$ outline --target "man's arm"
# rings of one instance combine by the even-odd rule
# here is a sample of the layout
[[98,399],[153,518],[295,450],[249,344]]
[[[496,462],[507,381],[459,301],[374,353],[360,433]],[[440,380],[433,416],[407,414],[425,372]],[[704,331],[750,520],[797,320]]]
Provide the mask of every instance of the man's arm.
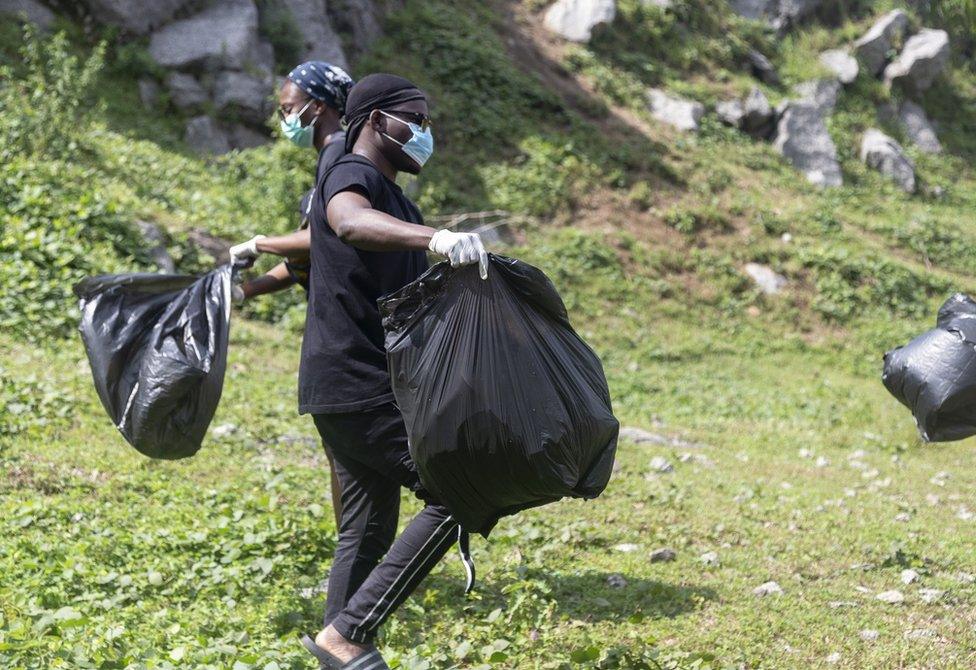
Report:
[[245,281],[241,286],[245,299],[282,290],[296,283],[294,278],[288,270],[285,263],[279,263],[265,274],[254,279]]
[[404,221],[372,208],[369,200],[360,194],[352,191],[343,191],[332,197],[327,206],[327,221],[340,240],[352,246],[366,250],[383,251],[427,250],[432,236],[437,232],[434,228]]
[[256,242],[256,247],[258,251],[286,257],[307,255],[310,248],[310,230],[306,228],[287,235],[262,238]]

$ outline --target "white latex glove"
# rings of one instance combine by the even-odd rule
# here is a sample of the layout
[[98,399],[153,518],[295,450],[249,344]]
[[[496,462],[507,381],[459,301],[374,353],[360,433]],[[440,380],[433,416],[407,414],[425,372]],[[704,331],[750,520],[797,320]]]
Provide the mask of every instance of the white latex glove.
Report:
[[265,235],[258,235],[245,242],[232,246],[229,251],[232,264],[236,260],[245,260],[257,258],[261,253],[256,246],[258,241],[265,238]]
[[443,229],[436,232],[432,237],[429,243],[429,248],[432,252],[447,257],[453,267],[479,263],[479,273],[482,279],[486,279],[488,270],[488,253],[485,249],[477,233],[458,233]]

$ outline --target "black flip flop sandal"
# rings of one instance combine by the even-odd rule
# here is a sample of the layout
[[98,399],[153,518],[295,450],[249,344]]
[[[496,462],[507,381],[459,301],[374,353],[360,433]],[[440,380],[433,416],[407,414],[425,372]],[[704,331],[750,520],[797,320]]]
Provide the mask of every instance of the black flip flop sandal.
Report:
[[374,649],[359,656],[344,664],[340,659],[318,646],[310,636],[304,634],[300,640],[305,647],[319,662],[320,670],[391,670],[378,651]]

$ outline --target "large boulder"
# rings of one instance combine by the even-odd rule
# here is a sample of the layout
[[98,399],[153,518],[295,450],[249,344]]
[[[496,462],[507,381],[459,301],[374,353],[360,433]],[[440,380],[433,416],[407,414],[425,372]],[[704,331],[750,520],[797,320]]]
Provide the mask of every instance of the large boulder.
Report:
[[915,173],[913,163],[907,156],[901,146],[892,138],[877,129],[870,129],[865,132],[862,142],[860,153],[861,160],[869,166],[895,181],[905,192],[912,193],[915,189]]
[[821,53],[819,57],[820,63],[838,79],[843,84],[850,84],[856,79],[859,71],[858,61],[845,50],[839,49],[833,49]]
[[348,36],[347,45],[354,55],[365,51],[378,39],[382,36],[382,22],[383,14],[395,9],[403,3],[398,0],[389,0],[381,3],[374,0],[344,0],[340,3],[329,2],[329,7],[334,29],[339,33]]
[[742,101],[737,99],[719,102],[716,106],[716,114],[720,121],[727,125],[737,128],[740,128],[745,115],[744,105]]
[[882,73],[896,42],[901,39],[909,25],[909,17],[902,9],[896,9],[886,14],[875,22],[869,30],[854,43],[854,53],[865,69],[872,76],[877,76]]
[[242,120],[257,124],[264,122],[271,113],[272,105],[270,97],[272,93],[272,81],[265,77],[254,76],[248,73],[233,71],[224,71],[217,75],[214,85],[214,104],[218,110],[233,109],[238,112]]
[[942,146],[934,128],[922,107],[912,101],[906,100],[901,105],[898,111],[898,120],[905,134],[920,151],[931,154],[938,154],[942,152]]
[[189,147],[200,154],[220,154],[227,153],[231,148],[230,141],[226,132],[215,120],[208,116],[204,115],[192,118],[187,122],[185,131],[184,140]]
[[544,17],[544,24],[546,28],[570,41],[579,42],[587,42],[591,37],[593,29],[598,25],[611,23],[614,19],[616,12],[616,5],[615,0],[557,0],[547,11]]
[[202,106],[210,96],[194,75],[180,72],[171,72],[166,76],[165,84],[174,105],[181,109],[190,109]]
[[173,22],[152,34],[149,46],[149,53],[156,62],[166,67],[184,69],[201,66],[216,69],[221,67],[240,70],[254,64],[258,44],[258,12],[252,0],[221,0],[205,10],[189,18]]
[[104,25],[117,27],[130,34],[143,35],[164,24],[186,7],[196,4],[195,0],[153,0],[149,2],[142,0],[81,0],[96,21]]
[[659,89],[649,89],[646,96],[649,110],[654,118],[662,122],[684,131],[697,131],[705,109],[701,103],[673,96]]
[[23,19],[31,23],[44,30],[49,29],[53,24],[56,18],[54,13],[46,6],[35,0],[0,0],[0,15],[4,15],[13,16],[19,19]]
[[283,5],[290,13],[303,39],[302,60],[323,60],[348,70],[348,64],[341,40],[334,28],[327,12],[326,0],[282,0]]
[[834,79],[820,79],[803,82],[794,86],[794,91],[799,97],[801,101],[817,107],[823,115],[829,115],[835,107],[841,88],[840,80]]
[[822,109],[816,105],[805,101],[793,101],[784,105],[778,122],[774,144],[775,148],[795,166],[812,183],[823,187],[840,186],[843,182],[836,148],[827,130]]
[[884,81],[891,86],[897,85],[912,93],[918,93],[928,89],[944,69],[949,59],[950,51],[948,34],[945,30],[924,29],[907,40],[900,55],[884,69]]

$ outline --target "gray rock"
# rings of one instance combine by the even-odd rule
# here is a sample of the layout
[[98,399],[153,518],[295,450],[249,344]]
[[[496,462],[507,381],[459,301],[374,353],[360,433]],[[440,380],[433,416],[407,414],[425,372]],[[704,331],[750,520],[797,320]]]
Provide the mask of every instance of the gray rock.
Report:
[[335,31],[327,11],[327,0],[282,0],[283,6],[288,9],[303,39],[302,49],[303,53],[302,60],[322,60],[348,70],[348,64],[339,35]]
[[925,603],[930,604],[941,600],[944,594],[944,591],[932,588],[919,589],[919,598]]
[[913,163],[907,156],[902,148],[895,140],[876,129],[870,129],[865,132],[862,142],[860,153],[860,159],[869,166],[895,181],[906,192],[913,193],[915,189],[915,173]]
[[639,549],[639,545],[634,544],[630,543],[624,543],[613,546],[613,548],[617,551],[624,553],[631,553]]
[[200,83],[195,76],[180,72],[170,72],[165,79],[165,84],[174,105],[181,109],[197,108],[207,101],[210,96]]
[[785,277],[777,273],[768,266],[755,263],[747,263],[744,268],[745,273],[753,280],[763,293],[770,295],[779,294],[789,281]]
[[0,0],[0,15],[7,15],[16,17],[18,19],[25,20],[44,30],[50,29],[56,19],[55,14],[46,6],[35,0]]
[[651,552],[649,556],[650,563],[667,562],[671,562],[675,560],[677,555],[675,550],[671,548],[660,548]]
[[210,431],[212,436],[217,439],[226,437],[237,432],[238,428],[234,423],[225,423],[214,427]]
[[794,92],[800,97],[800,101],[817,107],[823,115],[829,115],[835,107],[841,88],[839,79],[818,79],[800,83],[794,87]]
[[739,15],[749,19],[766,21],[769,25],[781,31],[799,23],[816,12],[823,3],[823,0],[730,0],[731,8]]
[[651,459],[649,466],[652,472],[659,474],[668,474],[674,471],[673,465],[666,459],[660,456],[656,456]]
[[160,91],[159,84],[153,79],[147,78],[143,78],[138,80],[137,84],[139,93],[140,100],[144,107],[148,109],[154,108],[158,102]]
[[864,629],[859,632],[859,638],[864,641],[873,641],[879,638],[879,632],[876,630],[868,629]]
[[712,567],[719,565],[719,558],[717,552],[713,551],[709,551],[702,554],[699,559],[704,565]]
[[902,9],[897,9],[888,13],[876,21],[868,31],[854,43],[854,54],[871,76],[878,76],[883,70],[890,57],[895,42],[903,36],[909,24],[909,17]]
[[649,110],[653,118],[683,131],[697,131],[705,109],[701,103],[673,96],[659,89],[649,89],[646,95]]
[[153,0],[149,2],[142,0],[80,0],[86,6],[94,19],[102,24],[120,28],[125,32],[137,35],[142,35],[167,22],[181,10],[191,4],[195,0]]
[[857,77],[859,70],[858,61],[845,50],[839,49],[832,49],[824,52],[820,54],[819,59],[820,63],[832,73],[843,84],[848,84],[853,82]]
[[199,154],[220,154],[227,153],[231,148],[227,134],[211,117],[204,115],[188,120],[183,141]]
[[780,78],[775,68],[769,59],[761,53],[751,48],[747,54],[748,63],[752,74],[761,81],[772,86],[776,86],[780,84]]
[[907,585],[913,583],[919,579],[920,575],[916,570],[912,569],[903,569],[900,575],[900,578],[903,584]]
[[587,42],[591,38],[593,29],[598,25],[611,23],[615,19],[616,9],[615,0],[558,0],[546,11],[544,18],[544,24],[546,28],[568,40],[575,42]]
[[928,89],[944,69],[948,62],[950,53],[949,38],[945,30],[924,29],[907,40],[899,56],[884,69],[884,81],[890,86],[899,86],[910,93],[919,93]]
[[720,120],[727,125],[737,128],[741,127],[745,112],[743,103],[739,100],[731,100],[721,102],[716,105],[716,114]]
[[379,3],[372,0],[344,0],[340,3],[330,2],[330,14],[334,21],[334,28],[339,34],[346,35],[350,37],[347,43],[355,55],[366,50],[378,39],[382,36],[382,24],[383,12],[394,8],[403,3],[393,2]]
[[771,135],[774,127],[775,113],[766,96],[758,87],[753,87],[743,102],[744,115],[742,121],[741,128],[746,132],[752,135],[765,138]]
[[842,660],[842,656],[840,652],[833,652],[825,658],[825,662],[832,665],[838,663]]
[[790,102],[785,105],[778,122],[774,142],[775,148],[793,164],[795,168],[802,172],[811,183],[824,187],[840,186],[843,182],[835,146],[827,130],[822,111],[818,106],[804,102]]
[[681,438],[653,433],[637,427],[622,427],[619,432],[619,439],[632,442],[637,445],[644,445],[649,444],[667,446],[677,448],[693,448],[697,449],[704,448],[706,445],[690,442]]
[[242,119],[254,123],[262,123],[267,119],[273,107],[271,102],[272,82],[267,79],[236,71],[223,71],[217,75],[214,87],[214,103],[218,110],[234,109],[238,111]]
[[626,579],[622,575],[616,574],[610,574],[606,579],[607,584],[612,588],[622,588],[626,587],[628,583]]
[[907,137],[922,152],[932,154],[940,154],[943,149],[935,130],[922,107],[912,101],[904,100],[898,111],[898,120]]
[[148,249],[148,253],[160,272],[174,274],[176,270],[175,264],[166,247],[166,236],[157,226],[147,221],[140,220],[136,220],[134,224],[144,239]]
[[265,145],[271,142],[271,138],[267,135],[260,132],[246,125],[240,124],[235,124],[226,130],[231,147],[235,149],[247,149]]
[[889,590],[876,595],[876,599],[889,604],[900,604],[904,602],[905,598],[901,592],[896,590]]
[[200,66],[217,69],[221,66],[234,69],[243,69],[253,61],[258,42],[258,12],[252,0],[222,0],[190,18],[171,23],[151,35],[149,53],[156,62],[166,67],[181,68]]
[[783,591],[776,581],[769,581],[757,587],[753,590],[754,595],[761,597],[774,596],[782,595]]

